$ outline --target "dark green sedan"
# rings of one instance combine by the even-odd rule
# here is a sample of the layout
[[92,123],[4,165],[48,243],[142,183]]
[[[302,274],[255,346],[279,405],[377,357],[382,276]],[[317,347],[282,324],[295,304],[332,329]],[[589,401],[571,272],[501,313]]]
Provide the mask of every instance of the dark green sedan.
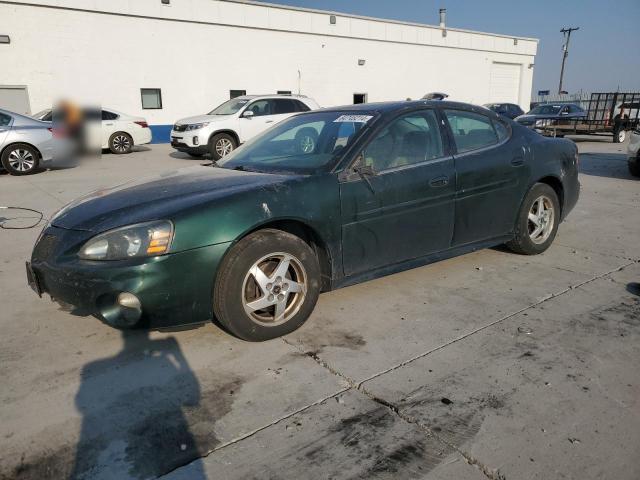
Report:
[[571,141],[545,138],[482,107],[443,101],[419,101],[359,105],[304,113],[280,123],[213,165],[187,168],[92,193],[60,209],[40,235],[27,266],[28,283],[40,294],[46,292],[58,301],[119,328],[164,327],[204,322],[214,319],[238,337],[253,341],[267,340],[294,331],[312,314],[319,293],[475,250],[504,243],[520,254],[541,254],[552,244],[559,224],[576,204],[579,195],[577,147]]

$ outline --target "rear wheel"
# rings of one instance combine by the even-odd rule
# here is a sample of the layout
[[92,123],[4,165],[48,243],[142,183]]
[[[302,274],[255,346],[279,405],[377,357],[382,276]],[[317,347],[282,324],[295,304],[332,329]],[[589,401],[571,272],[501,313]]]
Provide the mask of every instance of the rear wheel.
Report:
[[548,184],[537,183],[529,191],[523,203],[516,222],[514,239],[506,244],[510,249],[517,253],[529,255],[534,255],[542,253],[547,250],[555,238],[560,220],[560,207],[558,197],[555,191]]
[[318,134],[316,130],[312,128],[304,128],[296,133],[295,140],[296,149],[298,153],[309,154],[314,152],[317,144]]
[[114,154],[126,154],[130,153],[133,147],[133,141],[132,137],[128,134],[124,132],[116,132],[110,137],[109,142],[109,147],[110,151]]
[[14,144],[5,149],[2,155],[1,161],[4,168],[12,175],[19,176],[33,174],[38,170],[39,162],[39,154],[36,149],[29,145],[25,144]]
[[264,229],[249,235],[237,243],[227,254],[220,267],[214,287],[213,304],[216,317],[231,333],[247,341],[266,341],[289,333],[300,327],[312,313],[320,293],[320,270],[317,257],[309,245],[298,237],[280,230]]
[[224,133],[220,133],[212,137],[209,144],[209,149],[212,156],[214,160],[219,160],[229,154],[237,148],[237,144],[235,140],[231,135]]

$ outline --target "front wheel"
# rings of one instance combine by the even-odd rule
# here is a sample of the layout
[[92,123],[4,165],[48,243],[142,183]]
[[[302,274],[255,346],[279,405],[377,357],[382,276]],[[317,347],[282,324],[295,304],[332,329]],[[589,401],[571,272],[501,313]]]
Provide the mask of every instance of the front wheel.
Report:
[[209,148],[211,154],[214,160],[219,160],[224,157],[228,155],[237,148],[237,144],[235,140],[231,135],[225,133],[221,133],[212,137],[210,141]]
[[279,337],[295,330],[303,324],[313,311],[320,292],[320,270],[317,257],[309,245],[298,237],[280,230],[264,229],[249,235],[238,242],[228,253],[220,266],[214,287],[213,302],[215,316],[220,323],[236,336],[248,341],[263,341]]
[[626,139],[626,131],[623,127],[619,127],[614,131],[613,142],[614,143],[623,143]]
[[547,250],[555,238],[560,220],[560,207],[557,194],[548,184],[537,183],[530,190],[524,200],[516,222],[514,239],[506,244],[514,252],[527,255],[534,255],[542,253]]

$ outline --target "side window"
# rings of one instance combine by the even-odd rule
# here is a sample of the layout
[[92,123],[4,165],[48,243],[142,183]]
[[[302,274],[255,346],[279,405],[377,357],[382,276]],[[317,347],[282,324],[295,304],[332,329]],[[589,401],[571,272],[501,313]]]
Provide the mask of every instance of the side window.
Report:
[[304,112],[312,110],[307,106],[307,105],[302,102],[298,100],[293,100],[293,101],[296,105],[298,113],[299,112]]
[[272,114],[272,104],[270,100],[258,100],[248,105],[247,110],[253,111],[255,117],[261,116],[270,115]]
[[466,152],[487,147],[498,143],[498,138],[491,121],[488,117],[476,113],[458,110],[444,110],[451,128],[457,148],[458,153]]
[[443,156],[443,146],[437,119],[433,110],[425,110],[420,112],[414,112],[400,117],[384,128],[366,148],[364,154],[365,164],[371,166],[377,171],[381,171],[407,165],[415,164]]
[[118,115],[108,111],[102,110],[102,120],[116,120],[118,117]]
[[11,123],[12,117],[11,117],[8,115],[1,113],[0,114],[0,126],[7,126]]
[[272,114],[287,114],[296,112],[297,108],[294,102],[290,99],[273,99],[272,102],[274,106]]
[[498,141],[501,142],[505,141],[509,136],[509,132],[508,128],[503,122],[494,120],[493,123],[498,137]]

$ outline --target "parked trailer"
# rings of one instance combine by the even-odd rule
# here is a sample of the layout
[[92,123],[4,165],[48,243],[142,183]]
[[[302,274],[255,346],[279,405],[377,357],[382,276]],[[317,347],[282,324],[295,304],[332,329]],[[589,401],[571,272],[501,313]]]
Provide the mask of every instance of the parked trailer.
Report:
[[586,118],[573,120],[563,120],[555,121],[546,126],[537,128],[542,134],[550,136],[561,136],[575,134],[585,135],[607,133],[613,134],[613,143],[623,143],[627,136],[627,132],[637,128],[640,124],[640,92],[632,93],[610,92],[608,93],[592,93],[586,105],[587,114]]

